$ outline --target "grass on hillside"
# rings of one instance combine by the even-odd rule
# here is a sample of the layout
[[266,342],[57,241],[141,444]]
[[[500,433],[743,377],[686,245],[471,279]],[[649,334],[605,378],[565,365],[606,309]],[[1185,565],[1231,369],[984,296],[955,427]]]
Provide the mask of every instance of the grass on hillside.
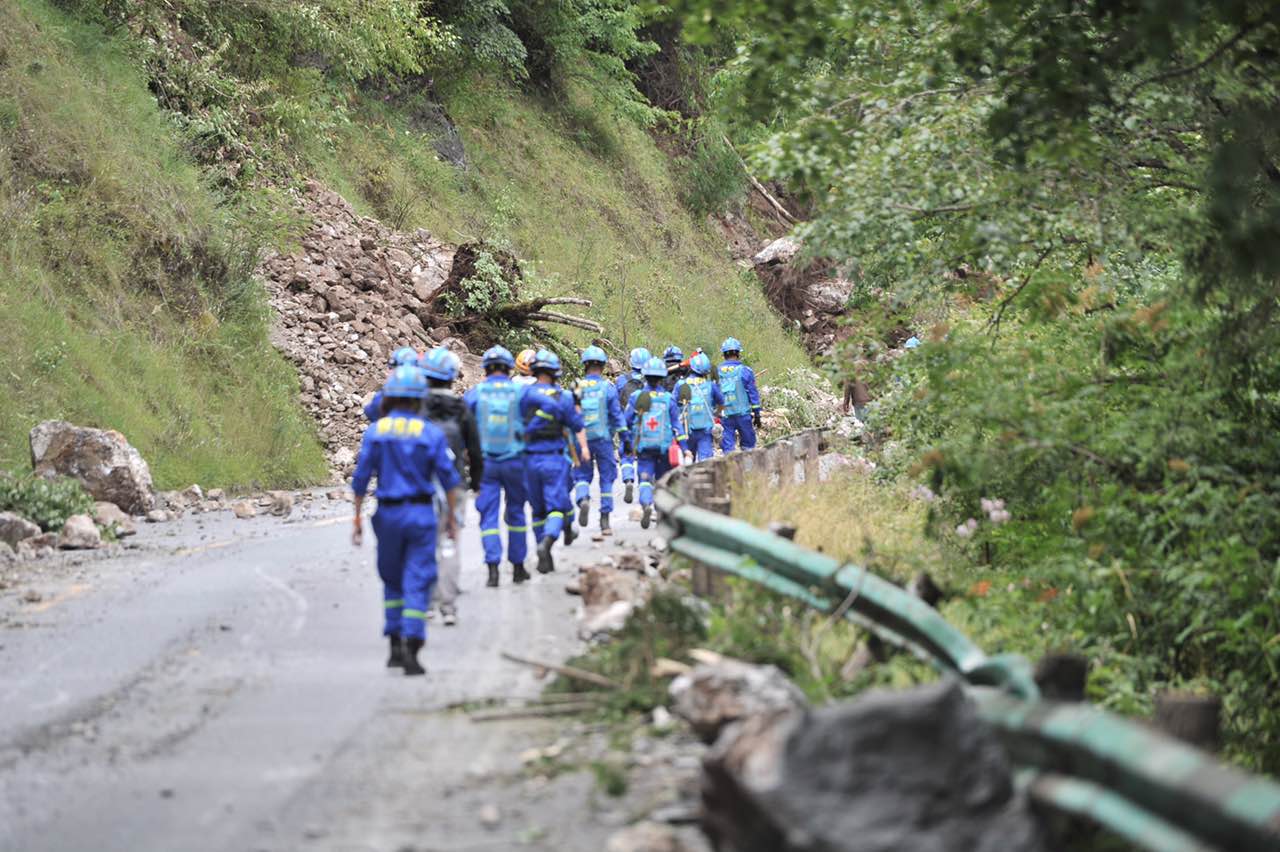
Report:
[[[446,241],[482,239],[507,247],[531,263],[547,291],[592,298],[595,306],[584,312],[606,326],[605,335],[622,350],[641,345],[660,350],[672,342],[688,350],[697,345],[718,356],[720,342],[731,334],[744,340],[747,360],[771,378],[808,363],[804,352],[768,306],[755,278],[734,266],[723,240],[681,206],[674,168],[646,131],[593,112],[586,93],[580,90],[567,102],[552,103],[495,82],[472,79],[445,88],[443,98],[464,139],[470,166],[463,172],[437,159],[426,138],[412,129],[413,100],[393,107],[368,98],[353,111],[357,120],[341,135],[333,151],[315,145],[306,154],[318,162],[326,180],[364,210],[406,228],[423,227]],[[565,329],[566,337],[581,345],[590,335]]]
[[28,468],[27,432],[38,420],[54,418],[119,430],[144,453],[161,488],[196,483],[227,486],[284,485],[317,481],[326,475],[326,464],[312,428],[297,404],[297,383],[291,369],[268,343],[265,297],[250,275],[259,238],[274,226],[217,197],[181,151],[173,130],[120,45],[94,27],[78,24],[39,0],[0,5],[0,348],[6,359],[0,375],[0,468]]

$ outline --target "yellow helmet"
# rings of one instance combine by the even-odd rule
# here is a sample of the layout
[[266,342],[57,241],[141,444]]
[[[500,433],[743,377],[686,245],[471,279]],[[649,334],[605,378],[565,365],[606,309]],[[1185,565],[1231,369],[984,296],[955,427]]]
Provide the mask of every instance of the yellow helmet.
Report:
[[536,356],[536,351],[532,349],[525,349],[519,353],[515,360],[516,368],[519,373],[526,376],[531,375],[532,364]]

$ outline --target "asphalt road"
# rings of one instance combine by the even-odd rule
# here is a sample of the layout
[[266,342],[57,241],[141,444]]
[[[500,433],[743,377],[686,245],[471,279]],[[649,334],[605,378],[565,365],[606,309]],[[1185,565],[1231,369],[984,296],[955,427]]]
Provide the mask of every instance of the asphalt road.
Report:
[[[350,505],[317,499],[286,521],[267,517],[238,522],[226,511],[143,528],[132,551],[118,557],[46,565],[0,596],[0,850],[46,850],[503,849],[513,844],[459,809],[459,790],[475,790],[513,765],[528,729],[518,725],[481,725],[448,708],[483,698],[530,696],[542,687],[531,670],[499,659],[501,649],[559,661],[576,650],[576,599],[563,591],[578,564],[596,560],[619,544],[637,546],[649,536],[617,512],[618,536],[598,546],[586,538],[559,552],[557,573],[520,586],[485,589],[474,510],[464,531],[460,625],[449,628],[430,622],[424,679],[385,671],[380,599],[371,534],[360,551],[348,544]],[[40,602],[23,601],[29,590],[40,592]]]

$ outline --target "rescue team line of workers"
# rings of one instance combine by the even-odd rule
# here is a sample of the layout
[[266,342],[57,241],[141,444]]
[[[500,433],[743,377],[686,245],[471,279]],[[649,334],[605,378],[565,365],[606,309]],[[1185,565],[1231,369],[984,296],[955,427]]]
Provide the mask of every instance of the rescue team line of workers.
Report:
[[371,479],[377,478],[377,507],[371,521],[377,540],[377,568],[384,587],[384,633],[390,644],[389,668],[402,668],[406,676],[425,673],[417,656],[425,644],[427,619],[434,591],[444,625],[455,625],[460,563],[456,539],[465,514],[464,483],[475,493],[489,587],[498,587],[503,553],[500,506],[507,530],[507,558],[517,585],[531,578],[525,567],[530,528],[537,543],[537,571],[554,571],[552,548],[563,533],[566,546],[574,541],[573,510],[577,506],[579,527],[589,524],[591,481],[599,474],[601,533],[610,536],[614,485],[621,467],[625,502],[631,503],[637,482],[644,529],[652,522],[654,483],[675,465],[712,457],[715,426],[722,425],[721,452],[754,448],[762,408],[752,369],[741,362],[741,343],[731,336],[722,344],[723,361],[714,372],[709,357],[698,349],[689,359],[674,345],[657,358],[641,347],[630,351],[630,371],[612,382],[603,375],[608,356],[596,345],[581,352],[584,375],[572,392],[558,386],[562,363],[554,352],[526,350],[517,358],[500,345],[483,353],[484,380],[460,397],[451,390],[461,363],[448,349],[436,348],[421,356],[408,346],[393,353],[387,382],[364,410],[371,423],[364,436],[352,483],[356,501],[352,542],[359,547],[363,539],[362,507]]

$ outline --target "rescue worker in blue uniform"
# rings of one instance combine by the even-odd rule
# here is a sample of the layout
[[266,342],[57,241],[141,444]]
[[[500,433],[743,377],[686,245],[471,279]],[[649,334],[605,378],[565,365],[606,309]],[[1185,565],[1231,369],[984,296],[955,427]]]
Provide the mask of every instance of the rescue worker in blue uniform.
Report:
[[468,391],[464,397],[477,422],[484,459],[484,472],[475,503],[480,517],[481,539],[488,571],[487,586],[499,586],[499,569],[503,553],[499,514],[500,503],[505,499],[504,517],[507,529],[507,554],[512,570],[512,581],[519,585],[530,578],[524,564],[528,551],[523,426],[519,405],[523,387],[512,381],[511,374],[515,368],[515,360],[509,350],[497,345],[485,352],[483,358],[485,380]]
[[[630,372],[619,376],[615,383],[620,405],[623,409],[634,391],[643,388],[645,383],[642,373],[642,369],[651,357],[650,351],[642,347],[631,349],[629,358]],[[636,462],[632,442],[628,435],[619,443],[619,453],[621,477],[624,485],[624,502],[630,504],[633,500],[633,491],[636,478]]]
[[443,432],[418,413],[427,394],[427,377],[415,366],[398,366],[383,388],[383,415],[365,431],[352,484],[354,495],[353,544],[359,546],[363,541],[362,508],[371,478],[377,477],[377,509],[371,521],[377,538],[377,567],[384,586],[384,633],[391,647],[387,667],[402,667],[406,675],[422,675],[425,671],[417,658],[426,638],[425,621],[437,572],[436,558],[437,520],[433,502],[437,485],[444,490],[447,509],[441,520],[442,534],[456,541],[457,535],[453,514],[460,500],[459,491],[461,480]]
[[590,486],[594,475],[593,464],[599,475],[600,509],[600,530],[603,535],[612,535],[610,518],[613,508],[613,487],[618,473],[614,449],[614,436],[620,436],[625,446],[627,435],[627,428],[616,387],[602,374],[608,359],[603,349],[593,345],[582,351],[581,360],[585,374],[576,387],[575,394],[581,410],[590,456],[573,468],[574,500],[579,510],[578,523],[580,527],[587,527],[590,510]]
[[721,418],[725,401],[718,383],[710,378],[711,362],[707,355],[700,352],[690,359],[690,376],[677,383],[674,393],[681,412],[681,422],[687,433],[695,462],[714,457],[713,427]]
[[526,486],[538,539],[537,570],[545,575],[555,569],[551,549],[563,529],[572,522],[572,504],[569,497],[570,462],[564,453],[573,446],[565,441],[576,441],[578,458],[582,463],[590,460],[590,451],[583,429],[584,425],[571,393],[559,387],[555,382],[561,371],[560,358],[554,353],[544,349],[538,351],[531,367],[536,383],[526,388],[520,400],[521,419],[524,424]]
[[740,360],[742,343],[731,336],[722,343],[723,360],[718,368],[718,383],[724,399],[723,430],[721,438],[721,450],[725,453],[733,451],[736,447],[744,450],[756,447],[756,430],[761,424],[761,403],[753,371]]
[[674,391],[675,384],[680,380],[685,377],[686,373],[683,364],[685,356],[679,347],[671,345],[664,350],[662,358],[667,370],[667,376],[664,382],[664,389],[670,392]]
[[680,413],[674,396],[662,387],[668,375],[664,362],[656,357],[650,359],[642,371],[646,381],[646,387],[633,393],[628,401],[626,412],[626,421],[633,437],[636,454],[639,480],[639,501],[643,509],[641,527],[647,529],[651,523],[654,482],[672,468],[668,455],[671,443],[674,439],[683,453],[688,453],[687,437],[680,424]]
[[[419,358],[417,351],[411,347],[401,347],[394,352],[389,360],[388,369],[388,379],[398,366],[415,366]],[[364,408],[364,414],[369,421],[375,421],[382,416],[381,405],[383,393],[379,389]]]

